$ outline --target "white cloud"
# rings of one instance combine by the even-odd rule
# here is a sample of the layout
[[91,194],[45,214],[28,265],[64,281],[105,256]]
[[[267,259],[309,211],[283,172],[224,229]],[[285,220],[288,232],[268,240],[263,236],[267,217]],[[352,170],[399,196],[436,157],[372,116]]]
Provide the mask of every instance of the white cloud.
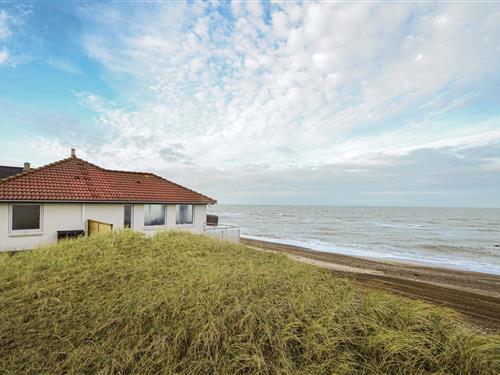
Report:
[[279,11],[273,13],[272,18],[273,29],[278,37],[286,37],[289,31],[288,18],[287,14],[283,12]]
[[0,9],[0,64],[10,66],[16,66],[18,63],[23,62],[27,59],[27,52],[19,53],[21,41],[20,42],[26,20],[31,14],[31,5],[17,4],[16,5],[5,9]]
[[0,65],[3,64],[7,63],[8,60],[10,55],[9,51],[6,47],[2,47],[4,48],[0,49]]
[[262,5],[260,1],[250,1],[246,3],[247,8],[254,19],[260,21],[262,17],[263,13]]
[[0,40],[5,39],[11,35],[11,32],[8,23],[9,18],[7,12],[4,10],[0,10]]
[[[11,35],[11,32],[8,26],[8,17],[7,13],[3,10],[0,10],[0,43]],[[6,64],[9,58],[10,54],[10,53],[6,46],[1,47],[1,43],[0,45],[0,65],[5,64]]]
[[[424,147],[447,147],[447,140],[465,136],[477,139],[498,127],[498,122],[480,123],[482,119],[441,126],[447,115],[479,99],[489,90],[488,81],[497,74],[500,51],[495,45],[499,32],[500,10],[496,6],[461,4],[298,3],[282,2],[271,6],[268,21],[262,4],[256,1],[247,3],[231,2],[232,19],[207,4],[165,4],[150,8],[87,4],[79,11],[86,29],[82,39],[86,52],[106,69],[106,77],[121,99],[119,104],[89,93],[79,95],[80,100],[95,113],[96,126],[104,133],[114,135],[100,144],[82,145],[83,151],[105,160],[111,154],[131,168],[140,168],[145,165],[160,169],[168,165],[173,171],[180,163],[183,154],[190,163],[212,170],[242,171],[247,165],[270,166],[276,171],[344,163],[355,165],[376,165],[394,155],[402,156]],[[172,144],[182,144],[182,152],[172,149]]]

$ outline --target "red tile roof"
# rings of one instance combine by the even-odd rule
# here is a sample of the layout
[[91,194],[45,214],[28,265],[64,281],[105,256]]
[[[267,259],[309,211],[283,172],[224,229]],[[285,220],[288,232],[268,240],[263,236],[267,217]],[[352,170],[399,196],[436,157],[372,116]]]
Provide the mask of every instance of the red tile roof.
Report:
[[70,157],[27,172],[17,174],[0,180],[0,201],[35,201],[122,202],[146,202],[215,204],[216,200],[196,192],[151,173],[118,171],[105,169],[75,157]]

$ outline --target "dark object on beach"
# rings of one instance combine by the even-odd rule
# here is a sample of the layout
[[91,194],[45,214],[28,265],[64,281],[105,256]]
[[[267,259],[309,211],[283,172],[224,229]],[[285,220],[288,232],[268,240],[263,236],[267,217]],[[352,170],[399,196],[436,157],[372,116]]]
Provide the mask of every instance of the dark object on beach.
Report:
[[206,223],[207,225],[212,226],[217,226],[218,224],[218,216],[216,215],[207,214]]
[[500,245],[496,244],[497,245],[494,245],[492,246],[497,248],[500,247]]
[[83,236],[85,232],[82,230],[68,230],[66,231],[58,231],[57,234],[57,239],[59,240],[64,239],[75,238],[81,236]]

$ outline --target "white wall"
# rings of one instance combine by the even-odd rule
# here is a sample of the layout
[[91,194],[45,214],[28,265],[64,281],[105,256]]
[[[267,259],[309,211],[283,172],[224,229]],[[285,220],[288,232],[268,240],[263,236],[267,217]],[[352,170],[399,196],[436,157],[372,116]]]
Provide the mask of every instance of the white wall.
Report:
[[[90,219],[113,224],[113,230],[123,229],[124,213],[124,205],[120,204],[74,203],[42,203],[42,229],[39,233],[17,232],[9,232],[9,203],[0,203],[0,250],[30,249],[42,245],[57,242],[57,231],[64,230],[86,230],[86,221]],[[166,226],[144,227],[144,204],[133,204],[133,211],[132,230],[140,231],[150,235],[162,230],[170,229],[185,230],[198,233],[203,233],[206,221],[206,205],[194,205],[194,223],[187,225],[176,225],[176,205],[167,205],[166,216]]]
[[42,204],[42,213],[41,224],[42,228],[39,233],[19,232],[9,232],[9,204],[5,203],[0,203],[0,250],[10,249],[14,250],[32,248],[36,247],[40,245],[49,244],[57,241],[57,230],[84,230],[85,223],[82,216],[82,204]]
[[118,230],[123,229],[124,223],[124,204],[91,204],[87,203],[83,205],[85,221],[88,220],[94,220],[114,225],[113,226],[113,230]]

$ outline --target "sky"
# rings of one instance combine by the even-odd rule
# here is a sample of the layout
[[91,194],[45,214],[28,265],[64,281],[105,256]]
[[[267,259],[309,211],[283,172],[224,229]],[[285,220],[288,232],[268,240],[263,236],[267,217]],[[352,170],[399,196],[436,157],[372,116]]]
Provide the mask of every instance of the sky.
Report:
[[19,165],[28,160],[34,167],[68,157],[73,146],[81,158],[110,169],[150,171],[216,198],[220,203],[415,206],[500,207],[500,2],[322,2],[130,1],[41,1],[35,2],[0,2],[0,165]]

